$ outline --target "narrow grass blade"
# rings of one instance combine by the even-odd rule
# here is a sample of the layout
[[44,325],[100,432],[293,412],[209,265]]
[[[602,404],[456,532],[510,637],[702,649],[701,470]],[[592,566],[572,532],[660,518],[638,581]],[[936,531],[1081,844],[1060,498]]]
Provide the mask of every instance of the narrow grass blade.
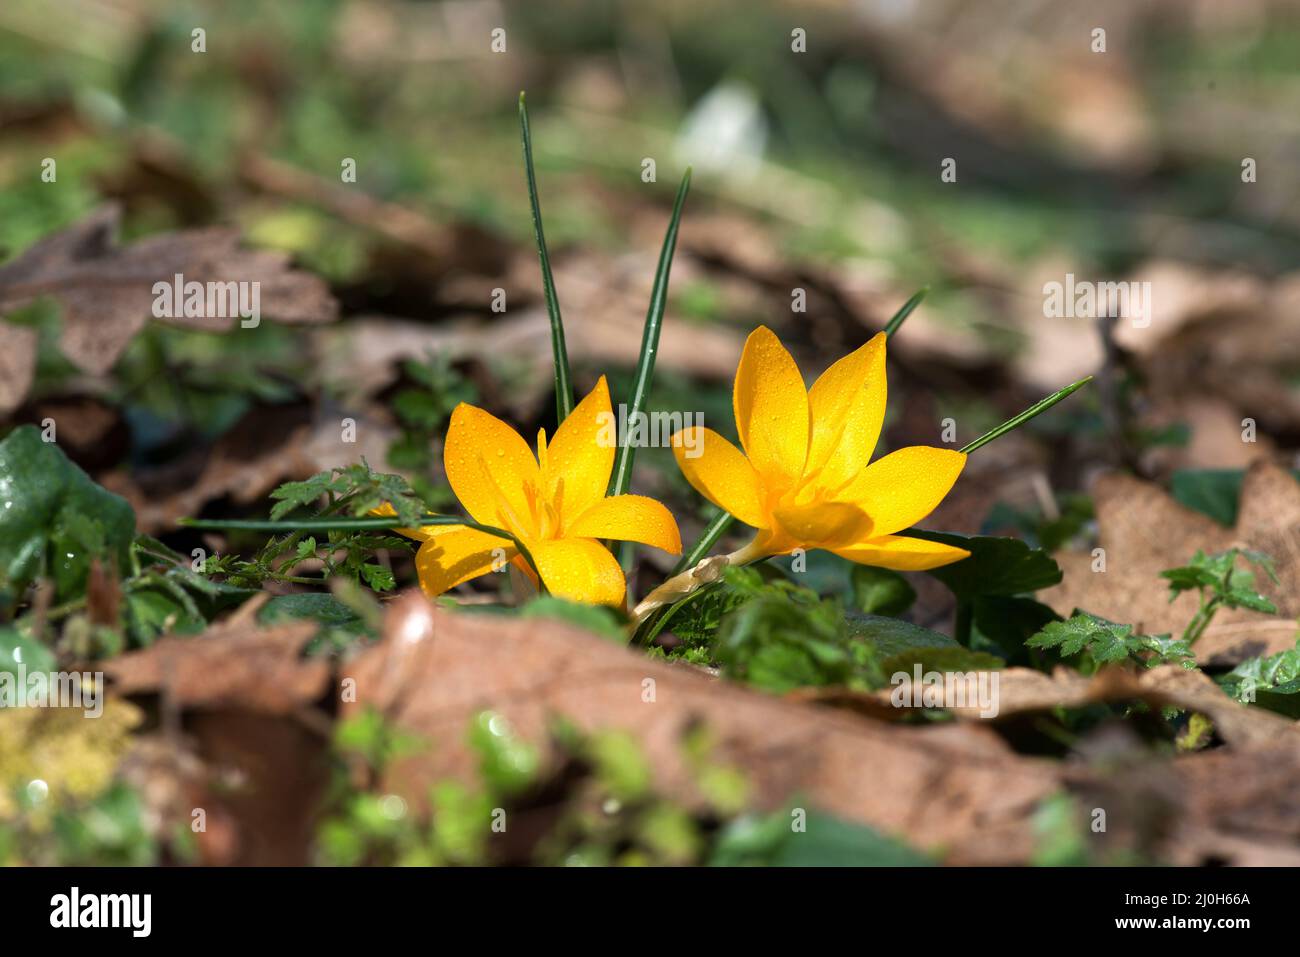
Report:
[[[664,239],[646,319],[631,399],[628,408],[628,421],[634,421],[644,409],[651,385],[667,298],[669,278],[684,203],[689,190],[691,171],[688,167],[677,194],[670,222]],[[633,446],[624,443],[619,446],[608,491],[609,496],[624,494],[628,489],[635,450]]]
[[574,407],[573,390],[561,315],[544,234],[536,182],[530,131],[524,93],[520,92],[519,113],[524,161],[535,236],[541,267],[545,299],[551,327],[557,416],[557,426],[565,420]]
[[[697,564],[706,557],[716,543],[734,522],[735,518],[725,511],[720,510],[691,548],[683,554],[667,577],[672,577]],[[697,593],[692,594],[670,606],[659,609],[642,622],[634,634],[632,640],[634,644],[645,644],[652,640],[664,626],[668,617]]]
[[968,454],[1016,428],[1050,408],[1091,381],[1094,376],[1089,376],[1045,398],[972,442],[959,451]]
[[929,292],[930,287],[926,286],[917,291],[895,314],[888,322],[883,330],[887,339],[891,339],[901,325],[921,303]]
[[[241,530],[271,532],[308,533],[338,531],[392,530],[400,527],[429,526],[461,526],[471,528],[510,541],[541,580],[540,574],[530,552],[521,540],[508,531],[458,516],[439,515],[423,517],[414,522],[403,522],[395,516],[305,519],[301,520],[203,520],[183,518],[177,523],[184,527],[202,530]],[[544,582],[540,591],[545,592]]]
[[668,577],[676,575],[695,565],[705,557],[721,537],[735,521],[734,517],[725,511],[719,511],[718,515],[712,521],[704,530],[699,538],[689,550],[685,552],[673,568]]

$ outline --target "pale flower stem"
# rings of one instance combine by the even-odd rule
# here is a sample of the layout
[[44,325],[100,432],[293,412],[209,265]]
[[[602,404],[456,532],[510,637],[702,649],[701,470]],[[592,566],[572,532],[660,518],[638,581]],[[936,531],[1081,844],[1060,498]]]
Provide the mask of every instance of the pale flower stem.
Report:
[[763,557],[766,553],[757,546],[757,538],[738,550],[727,555],[706,557],[690,568],[668,579],[648,594],[634,609],[631,616],[633,625],[638,625],[656,610],[684,598],[698,589],[719,579],[727,567],[734,565],[739,566]]

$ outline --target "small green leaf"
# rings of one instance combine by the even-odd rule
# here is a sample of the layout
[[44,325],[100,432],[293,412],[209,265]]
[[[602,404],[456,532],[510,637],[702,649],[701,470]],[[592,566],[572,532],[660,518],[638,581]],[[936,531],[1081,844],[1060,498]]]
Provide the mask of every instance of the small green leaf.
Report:
[[56,669],[56,657],[48,647],[22,632],[16,627],[0,628],[0,673],[18,674],[20,667],[25,667],[27,673],[43,672],[47,673]]
[[82,594],[93,558],[108,558],[123,574],[129,567],[130,547],[135,535],[135,515],[128,502],[100,487],[53,443],[44,442],[36,426],[27,425],[18,427],[0,442],[0,594],[8,594],[12,603],[26,586],[40,577],[50,577],[55,585],[55,599],[62,602]]
[[944,648],[959,649],[963,647],[951,637],[908,622],[884,616],[850,614],[847,618],[849,633],[852,638],[870,645],[878,657],[885,658],[923,649]]
[[393,590],[396,586],[395,578],[391,570],[383,566],[369,563],[360,566],[360,571],[363,579],[374,590],[384,592]]
[[916,592],[909,582],[900,574],[891,570],[862,565],[854,565],[850,577],[855,604],[863,613],[896,616],[906,611],[916,600]]
[[1043,549],[1035,549],[1015,538],[964,535],[909,529],[902,535],[959,547],[972,552],[969,558],[927,572],[944,583],[960,600],[973,600],[981,596],[1009,596],[1033,592],[1060,583],[1063,573],[1052,557]]
[[627,632],[612,610],[608,607],[574,603],[554,596],[537,596],[520,609],[520,618],[546,618],[565,622],[620,644],[626,644]]
[[[722,832],[709,862],[709,866],[842,867],[909,867],[934,865],[934,860],[904,843],[863,825],[845,821],[814,809],[788,808],[765,817],[745,816],[730,823]],[[791,825],[797,818],[802,827],[797,830]]]
[[360,636],[366,632],[364,622],[357,613],[330,594],[319,592],[307,592],[273,597],[258,613],[257,620],[265,624],[305,619],[317,621],[326,626]]
[[1296,647],[1270,656],[1253,658],[1243,662],[1218,680],[1226,694],[1241,702],[1253,704],[1292,718],[1300,718],[1300,640]]
[[485,711],[475,716],[469,731],[469,744],[479,755],[481,774],[485,783],[496,791],[508,795],[517,793],[528,787],[536,777],[541,762],[536,749],[518,737],[504,717],[493,712]]
[[1008,665],[1028,665],[1032,663],[1026,645],[1027,640],[1051,622],[1062,620],[1052,609],[1035,600],[1021,597],[983,596],[973,602],[973,632],[971,645],[973,649],[989,651],[1003,658]]
[[1243,470],[1211,469],[1185,469],[1174,472],[1170,481],[1171,494],[1176,501],[1185,506],[1206,515],[1227,527],[1235,526],[1244,474]]

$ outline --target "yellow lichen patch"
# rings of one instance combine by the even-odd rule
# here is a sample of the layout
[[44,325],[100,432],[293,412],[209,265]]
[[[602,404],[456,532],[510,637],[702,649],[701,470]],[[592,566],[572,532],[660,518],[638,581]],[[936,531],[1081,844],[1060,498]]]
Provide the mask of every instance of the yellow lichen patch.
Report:
[[[108,787],[120,762],[130,745],[130,731],[141,723],[142,711],[127,701],[110,699],[105,702],[102,714],[92,719],[80,708],[13,707],[0,709],[0,821],[13,821],[21,812],[28,827],[38,831],[47,825],[52,813],[64,805],[94,798]],[[30,811],[24,810],[19,796],[30,795]]]

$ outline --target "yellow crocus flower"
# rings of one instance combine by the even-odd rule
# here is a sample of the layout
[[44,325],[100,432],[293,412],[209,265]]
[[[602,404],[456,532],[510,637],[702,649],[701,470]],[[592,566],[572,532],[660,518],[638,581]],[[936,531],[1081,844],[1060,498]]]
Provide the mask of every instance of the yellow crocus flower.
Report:
[[759,531],[752,543],[727,558],[734,564],[803,549],[824,549],[857,563],[901,570],[926,570],[954,562],[970,555],[963,549],[894,534],[924,519],[949,492],[965,464],[966,454],[948,449],[917,446],[902,448],[868,464],[881,432],[886,406],[886,335],[882,333],[829,367],[808,390],[793,358],[770,329],[760,326],[747,339],[734,383],[733,406],[743,452],[717,433],[697,425],[674,436],[674,453],[686,478],[706,499]]
[[[682,550],[677,523],[660,502],[640,495],[606,496],[617,448],[608,440],[612,411],[607,381],[604,376],[562,423],[548,444],[545,429],[539,431],[536,457],[519,434],[501,420],[479,408],[461,402],[453,412],[444,445],[444,466],[449,485],[473,521],[510,532],[525,546],[549,592],[559,597],[593,604],[622,605],[627,587],[620,565],[600,539],[635,541],[676,554]],[[533,572],[511,541],[467,526],[449,525],[397,530],[421,541],[415,562],[422,590],[432,598],[465,581],[503,567],[510,560],[535,580]]]

